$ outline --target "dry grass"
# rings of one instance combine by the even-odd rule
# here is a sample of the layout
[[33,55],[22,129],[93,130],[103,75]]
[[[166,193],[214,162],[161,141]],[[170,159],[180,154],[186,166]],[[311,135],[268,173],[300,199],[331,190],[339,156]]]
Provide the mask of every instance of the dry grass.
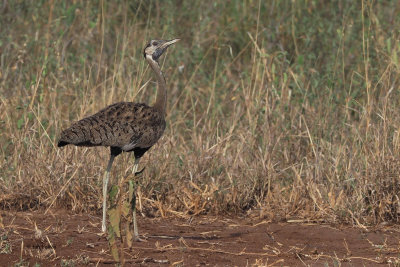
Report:
[[[215,1],[195,4],[178,1],[164,2],[131,1],[113,4],[102,1],[76,1],[67,4],[57,1],[30,2],[5,0],[1,10],[0,63],[0,204],[3,209],[24,209],[64,206],[76,211],[100,211],[101,179],[109,152],[106,148],[56,148],[57,135],[71,123],[117,101],[153,102],[155,95],[154,79],[142,57],[142,48],[149,39],[179,37],[184,40],[171,49],[165,57],[164,71],[169,88],[167,127],[164,137],[143,159],[141,164],[146,166],[139,187],[139,210],[150,216],[157,216],[256,211],[260,216],[275,219],[301,219],[351,223],[359,225],[387,221],[398,222],[400,213],[399,158],[400,141],[398,31],[392,27],[399,24],[398,5],[370,1],[323,4],[306,1],[274,1],[268,5],[260,1]],[[112,173],[113,180],[129,174],[133,155],[125,154],[117,158]]]

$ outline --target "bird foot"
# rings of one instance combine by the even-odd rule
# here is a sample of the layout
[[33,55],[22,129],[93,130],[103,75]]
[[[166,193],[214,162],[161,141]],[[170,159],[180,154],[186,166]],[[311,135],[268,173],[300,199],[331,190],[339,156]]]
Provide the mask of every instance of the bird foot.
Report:
[[107,233],[105,232],[99,232],[101,233],[96,233],[96,234],[99,238],[106,237]]
[[133,239],[135,242],[147,242],[147,239],[142,239],[138,236],[134,236]]

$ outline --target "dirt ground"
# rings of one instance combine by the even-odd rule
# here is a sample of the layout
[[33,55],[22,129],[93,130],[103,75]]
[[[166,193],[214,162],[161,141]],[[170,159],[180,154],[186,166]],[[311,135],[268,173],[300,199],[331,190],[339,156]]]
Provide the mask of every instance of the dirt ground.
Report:
[[[296,266],[398,266],[400,259],[400,226],[388,226],[372,229],[365,229],[339,225],[311,224],[302,222],[290,223],[274,223],[261,219],[214,217],[208,216],[194,217],[190,220],[173,218],[144,218],[139,215],[139,232],[142,237],[146,238],[146,242],[135,242],[132,249],[124,249],[126,266]],[[100,215],[95,216],[88,214],[72,214],[65,211],[50,211],[45,216],[43,211],[13,213],[2,210],[0,224],[0,266],[114,266],[115,264],[109,252],[107,238],[100,235]]]

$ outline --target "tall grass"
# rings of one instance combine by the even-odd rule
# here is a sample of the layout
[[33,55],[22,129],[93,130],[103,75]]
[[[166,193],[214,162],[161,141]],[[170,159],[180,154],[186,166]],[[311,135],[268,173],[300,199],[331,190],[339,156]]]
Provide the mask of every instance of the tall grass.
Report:
[[[260,216],[278,220],[295,218],[359,224],[373,224],[385,221],[399,222],[400,169],[399,60],[399,5],[394,1],[263,1],[86,1],[49,1],[5,1],[0,10],[0,154],[0,202],[3,209],[66,207],[76,211],[100,211],[101,179],[110,150],[103,148],[56,148],[57,135],[71,123],[117,101],[154,102],[156,91],[153,76],[143,58],[142,50],[149,39],[178,37],[183,40],[168,51],[163,68],[169,88],[167,127],[164,136],[140,162],[147,167],[140,180],[138,195],[140,211],[149,216],[182,216],[210,213],[214,214],[251,212]],[[127,153],[116,159],[112,172],[113,181],[129,174],[133,156]]]

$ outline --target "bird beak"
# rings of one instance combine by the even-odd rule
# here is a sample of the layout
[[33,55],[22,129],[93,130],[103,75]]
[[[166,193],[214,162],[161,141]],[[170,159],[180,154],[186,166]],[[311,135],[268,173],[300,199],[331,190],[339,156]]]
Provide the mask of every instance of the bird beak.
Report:
[[159,48],[164,49],[173,44],[181,40],[179,39],[172,39],[174,40],[167,41]]

